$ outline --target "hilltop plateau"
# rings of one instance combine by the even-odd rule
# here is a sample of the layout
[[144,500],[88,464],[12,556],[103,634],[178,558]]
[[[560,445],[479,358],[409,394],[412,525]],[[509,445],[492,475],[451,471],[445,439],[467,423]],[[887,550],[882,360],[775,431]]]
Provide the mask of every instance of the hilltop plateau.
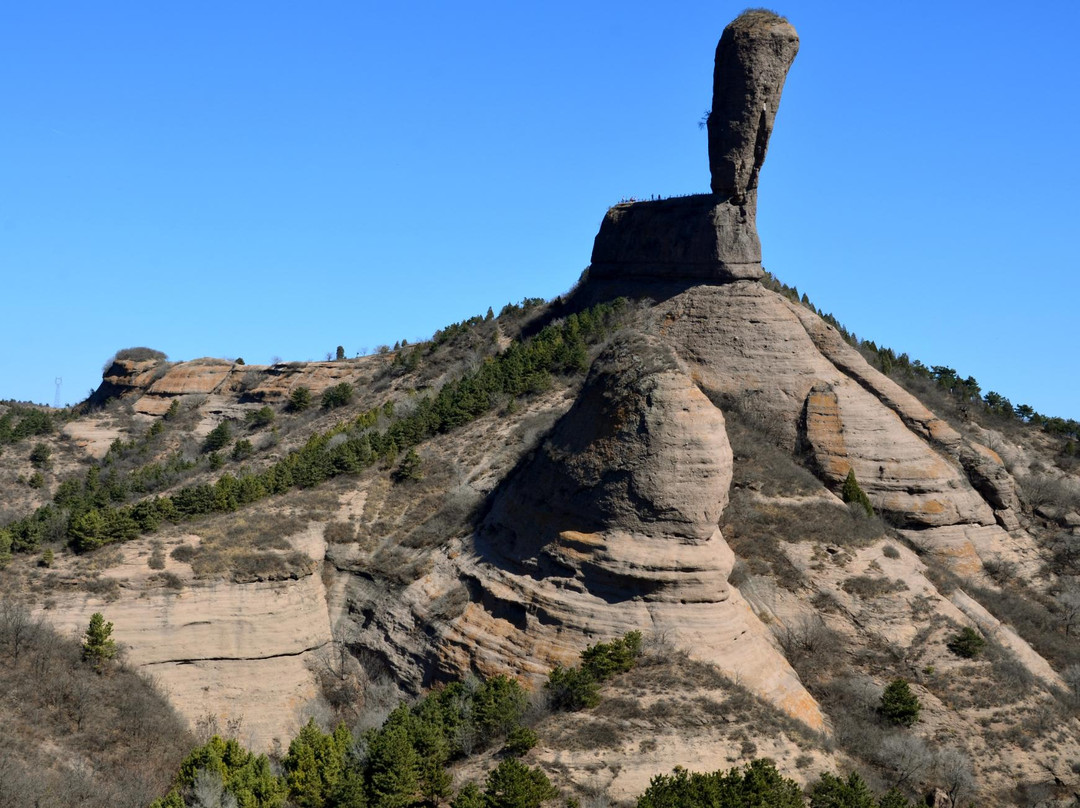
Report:
[[[976,381],[863,340],[764,270],[755,222],[758,179],[798,38],[789,22],[765,12],[747,12],[725,30],[717,48],[709,138],[710,194],[614,205],[602,220],[589,268],[575,289],[552,301],[528,300],[447,327],[422,344],[400,343],[356,359],[252,365],[210,358],[177,363],[148,348],[122,350],[107,363],[97,392],[70,412],[0,403],[0,550],[4,599],[0,613],[0,682],[17,718],[0,767],[0,807],[33,792],[48,804],[83,787],[82,804],[145,804],[164,793],[184,753],[170,745],[157,769],[119,795],[92,795],[107,774],[87,733],[103,721],[80,719],[90,696],[84,682],[145,673],[177,713],[166,728],[130,732],[167,735],[181,747],[220,733],[280,762],[306,724],[362,730],[380,726],[397,704],[464,679],[472,697],[503,674],[531,693],[525,760],[581,805],[628,804],[676,766],[704,773],[766,757],[801,786],[857,770],[875,791],[946,805],[1075,805],[1080,788],[1080,475],[1077,422],[1045,416],[979,389]],[[19,659],[19,632],[32,632],[36,648],[84,633],[94,612],[112,622],[124,662],[104,673],[70,674],[60,663],[38,675],[45,702],[16,697],[27,675]],[[562,713],[551,682],[580,664],[582,651],[638,634],[636,662],[606,672],[596,703]],[[428,800],[437,804],[498,765],[499,745],[458,736],[447,785]],[[881,699],[900,679],[917,698],[916,720],[894,719]],[[362,804],[308,799],[290,779],[294,804]],[[52,716],[40,732],[30,706]],[[78,652],[62,655],[78,673]]]

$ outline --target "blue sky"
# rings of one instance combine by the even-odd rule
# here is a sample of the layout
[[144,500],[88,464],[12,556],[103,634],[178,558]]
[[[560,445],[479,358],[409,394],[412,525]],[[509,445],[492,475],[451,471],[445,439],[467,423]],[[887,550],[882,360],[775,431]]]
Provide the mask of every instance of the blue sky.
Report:
[[[570,288],[588,262],[593,238],[606,208],[623,197],[706,191],[709,183],[705,135],[696,124],[710,103],[713,50],[721,30],[745,5],[720,2],[466,2],[6,3],[0,11],[0,397],[52,403],[55,377],[63,377],[62,401],[76,402],[99,382],[102,363],[119,348],[147,344],[177,359],[242,356],[248,363],[322,358],[340,343],[350,356],[383,343],[426,337],[443,325],[526,296],[552,297]],[[945,364],[1047,414],[1080,417],[1076,314],[1080,292],[1073,241],[1080,215],[1077,135],[1080,113],[1079,4],[1046,1],[1030,12],[1012,3],[800,3],[781,8],[800,32],[802,47],[789,76],[761,183],[759,222],[766,267],[860,334],[933,364]]]

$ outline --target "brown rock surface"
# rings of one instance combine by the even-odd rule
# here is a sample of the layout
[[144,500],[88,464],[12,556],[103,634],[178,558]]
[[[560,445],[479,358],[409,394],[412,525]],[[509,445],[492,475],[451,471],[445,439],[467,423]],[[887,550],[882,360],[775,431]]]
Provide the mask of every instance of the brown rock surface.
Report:
[[747,10],[726,27],[716,48],[712,107],[708,120],[709,158],[713,193],[722,198],[730,198],[737,204],[743,204],[757,187],[759,172],[764,161],[787,73],[798,51],[799,41],[796,31],[784,18],[766,10]]
[[618,205],[609,210],[595,239],[589,277],[595,280],[679,279],[718,283],[763,277],[760,243],[756,228],[756,190],[786,75],[798,50],[798,38],[793,26],[771,12],[747,11],[725,28],[716,51],[712,110],[708,120],[709,159],[712,176],[712,194]]
[[[775,432],[779,441],[793,449],[801,440],[815,459],[822,476],[837,489],[851,467],[876,508],[892,514],[911,525],[994,524],[994,512],[971,486],[956,460],[945,449],[959,444],[960,437],[913,398],[872,368],[851,348],[852,356],[831,343],[830,327],[810,311],[755,283],[740,282],[721,286],[696,286],[669,298],[656,308],[657,329],[684,360],[701,386],[713,399],[755,414]],[[842,368],[833,362],[833,356],[842,358]],[[829,347],[826,355],[818,344]]]
[[698,389],[670,350],[654,339],[636,335],[616,343],[599,358],[577,401],[540,448],[499,491],[476,540],[476,553],[459,558],[458,567],[474,589],[472,601],[443,637],[451,654],[466,653],[499,668],[518,655],[541,672],[553,662],[573,660],[581,646],[580,636],[611,637],[634,629],[666,634],[696,657],[713,662],[756,692],[812,726],[823,727],[820,710],[773,645],[767,630],[726,580],[734,558],[717,527],[731,481],[731,456],[722,415]]
[[[115,626],[114,636],[124,649],[127,660],[157,679],[179,711],[193,725],[210,714],[224,721],[242,719],[242,740],[260,749],[272,749],[275,739],[286,744],[303,723],[301,712],[319,693],[310,669],[318,652],[331,641],[326,592],[319,570],[294,580],[247,583],[193,580],[188,566],[168,558],[165,572],[178,576],[183,583],[179,589],[155,585],[146,561],[146,540],[124,545],[121,560],[104,574],[122,583],[115,599],[86,593],[58,592],[44,615],[54,625],[65,632],[81,633],[93,612],[103,611]],[[293,539],[296,547],[321,561],[324,546],[320,524]]]
[[620,204],[608,210],[594,243],[589,275],[593,280],[679,279],[719,283],[742,279],[755,280],[763,277],[760,242],[756,230],[755,210],[753,206],[718,203],[716,197],[707,194],[663,200]]
[[[208,394],[213,392],[224,383],[236,365],[228,360],[205,358],[174,364],[162,377],[151,384],[148,389],[149,393],[158,396],[192,394]],[[246,366],[239,366],[242,370]]]

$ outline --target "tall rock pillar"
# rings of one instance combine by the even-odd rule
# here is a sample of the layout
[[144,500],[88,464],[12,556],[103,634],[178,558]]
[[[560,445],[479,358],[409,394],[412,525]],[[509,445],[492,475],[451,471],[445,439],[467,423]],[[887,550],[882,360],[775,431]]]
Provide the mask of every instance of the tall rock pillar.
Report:
[[757,185],[786,75],[798,50],[799,40],[794,28],[783,18],[769,11],[750,10],[725,27],[716,51],[713,104],[708,123],[708,146],[712,193],[654,201],[621,203],[608,210],[594,243],[589,279],[624,282],[630,280],[718,283],[762,279],[761,248],[756,226]]
[[794,27],[783,18],[768,11],[751,10],[744,13],[725,28],[716,49],[712,109],[708,119],[708,145],[712,193],[738,205],[753,200],[787,73],[798,51],[799,39]]

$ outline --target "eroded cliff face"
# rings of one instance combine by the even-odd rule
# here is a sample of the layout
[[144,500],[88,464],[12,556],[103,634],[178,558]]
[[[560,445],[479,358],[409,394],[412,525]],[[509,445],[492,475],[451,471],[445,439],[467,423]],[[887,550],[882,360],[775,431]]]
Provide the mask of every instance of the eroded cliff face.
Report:
[[[617,636],[633,629],[666,636],[698,658],[711,662],[815,728],[824,726],[819,709],[771,641],[771,635],[727,582],[734,558],[717,525],[726,503],[731,482],[731,455],[722,414],[697,387],[672,350],[654,336],[623,334],[598,358],[576,402],[534,453],[499,488],[475,537],[473,551],[459,559],[459,571],[479,590],[478,609],[468,610],[450,626],[444,641],[461,650],[490,649],[492,665],[515,655],[524,638],[551,646],[550,661],[573,660],[584,636]],[[490,627],[501,613],[516,616],[522,640]],[[503,636],[505,643],[491,649],[491,636]]]

